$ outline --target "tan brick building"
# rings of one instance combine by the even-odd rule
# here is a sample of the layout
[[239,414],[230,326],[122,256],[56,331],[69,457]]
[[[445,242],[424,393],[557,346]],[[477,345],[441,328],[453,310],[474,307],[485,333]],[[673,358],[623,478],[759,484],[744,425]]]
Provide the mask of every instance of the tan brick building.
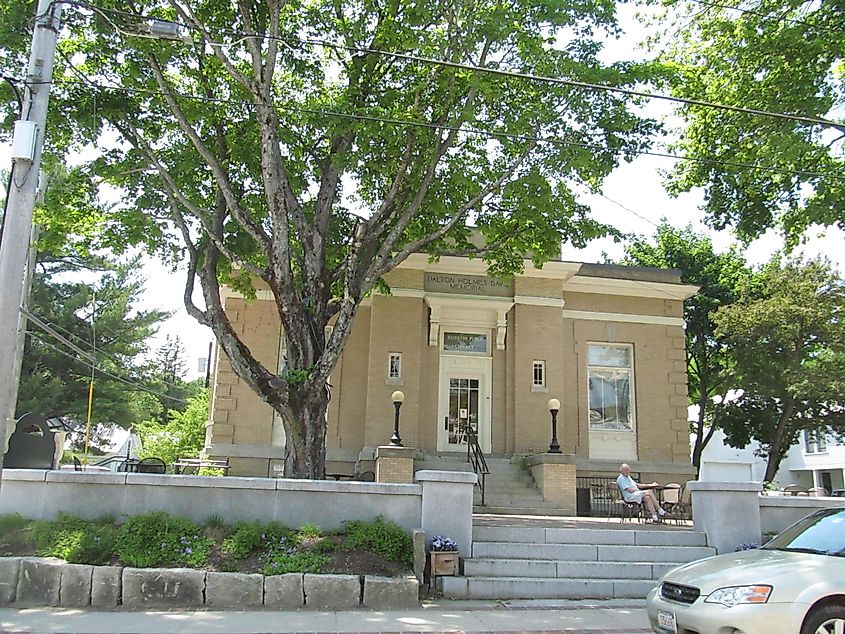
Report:
[[[697,290],[681,283],[676,271],[554,261],[537,270],[527,261],[524,273],[505,283],[488,278],[482,261],[448,256],[433,264],[423,255],[413,255],[387,277],[392,295],[375,295],[362,305],[343,353],[331,377],[332,398],[329,406],[327,444],[329,471],[348,472],[357,461],[370,462],[377,446],[389,444],[395,413],[390,394],[399,389],[405,396],[401,411],[401,436],[405,447],[416,448],[418,457],[466,453],[466,429],[476,429],[481,449],[490,456],[513,456],[546,452],[550,442],[549,398],[559,399],[558,438],[564,453],[573,455],[579,475],[614,473],[620,461],[626,461],[646,479],[681,480],[694,473],[690,465],[682,302]],[[283,454],[284,433],[272,410],[235,376],[225,356],[218,359],[206,453],[216,457],[229,456],[232,474],[274,476]],[[224,306],[241,336],[267,367],[282,367],[284,353],[278,317],[271,299],[260,292],[254,301],[228,296]]]

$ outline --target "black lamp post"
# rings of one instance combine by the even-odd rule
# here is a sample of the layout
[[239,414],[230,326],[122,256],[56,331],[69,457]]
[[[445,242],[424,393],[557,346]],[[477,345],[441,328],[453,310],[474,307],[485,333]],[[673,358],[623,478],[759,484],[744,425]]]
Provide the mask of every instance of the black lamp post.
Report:
[[395,446],[403,446],[399,432],[400,409],[404,400],[404,393],[398,390],[392,393],[392,400],[395,408],[394,431],[390,441],[390,445]]
[[562,453],[557,438],[557,415],[560,408],[560,400],[552,398],[548,402],[548,406],[551,415],[552,437],[548,453]]

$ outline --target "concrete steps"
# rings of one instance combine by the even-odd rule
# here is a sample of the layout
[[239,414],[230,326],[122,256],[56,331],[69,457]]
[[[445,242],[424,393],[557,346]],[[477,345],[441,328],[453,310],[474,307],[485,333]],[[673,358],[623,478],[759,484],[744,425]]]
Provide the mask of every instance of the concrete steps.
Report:
[[487,461],[490,472],[485,479],[485,505],[481,505],[480,489],[476,489],[474,512],[479,513],[512,514],[537,514],[554,515],[560,513],[557,503],[545,502],[529,472],[523,466],[521,460],[513,461],[509,459],[491,459]]
[[716,550],[707,546],[705,536],[686,527],[608,524],[600,521],[582,521],[572,518],[545,517],[513,519],[475,516],[472,556],[463,561],[463,577],[440,577],[444,597],[458,599],[580,599],[643,598],[662,575],[678,564],[714,555]]

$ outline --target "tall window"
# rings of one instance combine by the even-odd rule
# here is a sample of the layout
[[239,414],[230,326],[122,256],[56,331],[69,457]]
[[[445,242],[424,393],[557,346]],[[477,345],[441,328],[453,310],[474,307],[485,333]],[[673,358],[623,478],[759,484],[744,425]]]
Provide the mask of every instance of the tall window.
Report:
[[388,376],[387,378],[396,380],[401,379],[401,353],[394,353],[389,353]]
[[803,433],[804,437],[805,453],[820,453],[826,451],[826,443],[824,434],[818,431],[805,430]]
[[588,388],[591,430],[634,431],[633,397],[633,376],[632,347],[628,345],[590,344],[588,348]]
[[532,386],[535,389],[544,388],[546,384],[545,367],[545,360],[534,360],[533,363]]

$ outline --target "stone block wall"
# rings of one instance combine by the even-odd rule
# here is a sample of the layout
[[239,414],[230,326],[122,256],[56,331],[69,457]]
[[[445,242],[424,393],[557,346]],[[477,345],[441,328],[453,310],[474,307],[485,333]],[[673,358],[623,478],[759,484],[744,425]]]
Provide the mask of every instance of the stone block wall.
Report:
[[31,606],[114,609],[212,608],[218,610],[257,608],[335,610],[365,607],[384,609],[416,608],[419,603],[419,581],[413,576],[396,578],[350,575],[321,575],[294,573],[266,577],[260,574],[225,573],[188,569],[146,569],[69,564],[58,559],[9,557],[0,559],[0,606],[26,607]]

